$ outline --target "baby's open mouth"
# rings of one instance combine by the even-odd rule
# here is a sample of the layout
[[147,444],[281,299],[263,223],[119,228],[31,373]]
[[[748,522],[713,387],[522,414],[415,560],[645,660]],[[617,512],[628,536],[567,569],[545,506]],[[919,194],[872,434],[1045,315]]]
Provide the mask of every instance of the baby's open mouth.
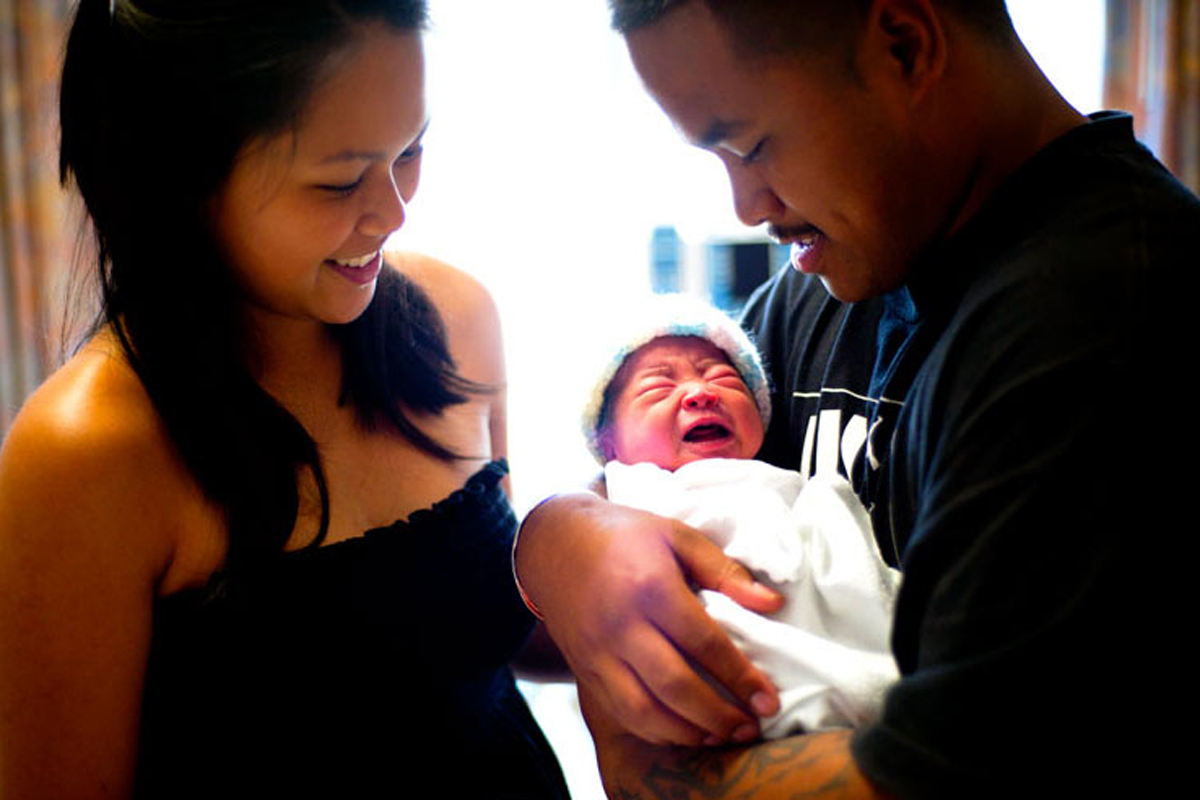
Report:
[[732,435],[730,429],[719,423],[705,423],[695,426],[684,433],[683,440],[686,442],[704,442],[715,441],[727,438]]

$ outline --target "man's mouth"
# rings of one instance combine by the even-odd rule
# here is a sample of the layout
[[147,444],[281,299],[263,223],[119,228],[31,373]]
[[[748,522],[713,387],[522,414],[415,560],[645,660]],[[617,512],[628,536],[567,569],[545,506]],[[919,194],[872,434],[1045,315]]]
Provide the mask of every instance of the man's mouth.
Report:
[[780,244],[788,244],[804,246],[810,246],[824,233],[814,225],[807,224],[788,227],[781,227],[772,224],[768,226],[767,231],[768,236]]
[[787,244],[791,246],[789,255],[792,266],[802,272],[807,272],[806,266],[809,262],[808,257],[814,254],[817,247],[824,237],[823,231],[812,225],[807,225],[784,228],[772,225],[768,229],[768,234],[780,244]]
[[698,443],[720,441],[729,438],[733,434],[727,426],[717,422],[706,422],[693,426],[683,434],[683,442]]

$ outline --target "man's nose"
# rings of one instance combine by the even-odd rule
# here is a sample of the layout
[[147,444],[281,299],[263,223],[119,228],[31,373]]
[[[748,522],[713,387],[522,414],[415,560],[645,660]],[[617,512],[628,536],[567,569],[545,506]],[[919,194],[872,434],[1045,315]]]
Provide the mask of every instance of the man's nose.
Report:
[[765,222],[776,220],[781,217],[784,207],[782,202],[767,183],[763,181],[752,166],[737,163],[727,164],[736,217],[745,225],[753,227]]

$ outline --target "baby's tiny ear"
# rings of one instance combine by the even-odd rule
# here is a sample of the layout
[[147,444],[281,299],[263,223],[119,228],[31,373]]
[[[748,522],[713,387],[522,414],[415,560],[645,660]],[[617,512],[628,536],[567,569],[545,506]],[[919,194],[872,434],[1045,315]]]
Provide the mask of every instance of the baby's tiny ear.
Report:
[[606,423],[598,429],[596,439],[597,444],[604,458],[605,463],[614,460],[616,457],[614,436],[611,423]]

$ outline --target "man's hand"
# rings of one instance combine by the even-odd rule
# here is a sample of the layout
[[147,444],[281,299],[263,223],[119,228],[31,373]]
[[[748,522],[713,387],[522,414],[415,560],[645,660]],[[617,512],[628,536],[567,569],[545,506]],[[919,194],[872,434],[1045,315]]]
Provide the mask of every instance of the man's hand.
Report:
[[610,798],[672,798],[676,800],[696,799],[805,797],[814,800],[887,800],[861,773],[849,752],[850,730],[837,730],[761,742],[748,746],[725,748],[694,748],[654,746],[623,731],[599,706],[583,685],[579,690],[581,707],[594,740],[605,791]]
[[[517,570],[527,595],[545,616],[546,624],[591,703],[619,727],[651,743],[695,745],[755,739],[759,730],[755,714],[766,716],[778,710],[778,693],[709,616],[684,579],[684,572],[699,587],[721,591],[749,609],[767,612],[778,608],[783,598],[752,579],[748,572],[695,530],[678,522],[607,502],[589,493],[556,497],[538,507],[524,523],[517,552]],[[728,691],[735,703],[723,698],[690,664],[689,659]]]

